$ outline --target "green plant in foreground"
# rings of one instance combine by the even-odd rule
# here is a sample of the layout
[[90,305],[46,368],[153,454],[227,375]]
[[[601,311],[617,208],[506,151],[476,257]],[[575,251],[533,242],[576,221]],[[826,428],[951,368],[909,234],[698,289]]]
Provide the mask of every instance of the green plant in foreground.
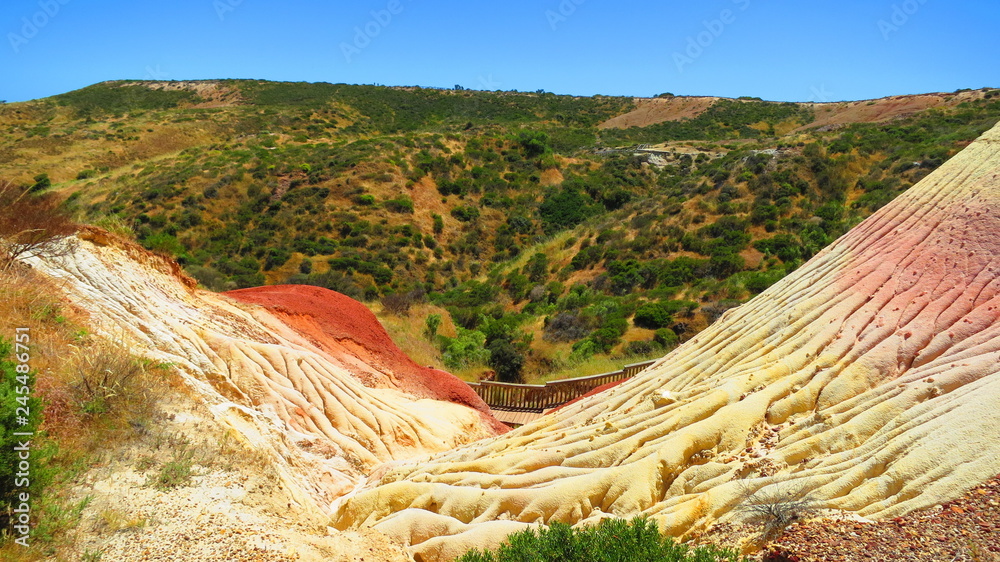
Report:
[[484,551],[472,550],[456,560],[459,562],[681,562],[738,562],[745,561],[735,551],[707,546],[692,548],[675,542],[672,538],[661,535],[655,522],[642,517],[637,517],[631,520],[617,519],[605,520],[593,527],[575,529],[564,523],[555,523],[550,526],[520,531],[509,536],[504,544],[494,551]]
[[147,485],[151,485],[161,491],[168,491],[175,488],[188,485],[194,475],[193,468],[194,461],[193,456],[193,450],[189,449],[184,445],[180,450],[175,451],[174,458],[163,465],[156,475],[150,476],[147,480]]
[[[41,488],[39,478],[32,479],[17,475],[22,460],[25,466],[37,465],[41,457],[37,447],[25,446],[26,440],[14,433],[34,434],[42,420],[42,404],[40,399],[31,393],[36,373],[27,370],[27,363],[16,363],[9,358],[14,350],[11,342],[0,338],[0,530],[7,531],[11,519],[11,509],[18,507],[22,493],[37,495]],[[21,352],[22,358],[28,357],[28,353]],[[26,459],[19,454],[29,455]]]

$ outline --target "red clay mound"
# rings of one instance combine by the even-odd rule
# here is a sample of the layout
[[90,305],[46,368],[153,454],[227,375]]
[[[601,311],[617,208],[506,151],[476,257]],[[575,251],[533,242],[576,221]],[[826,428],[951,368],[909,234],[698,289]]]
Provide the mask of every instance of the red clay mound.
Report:
[[391,385],[418,397],[449,401],[467,406],[482,412],[498,432],[506,431],[506,427],[491,416],[489,408],[467,384],[447,372],[418,365],[396,346],[372,312],[362,304],[342,294],[323,288],[304,285],[279,285],[229,291],[224,294],[238,301],[262,306],[323,350],[342,360],[350,371],[372,387],[374,378],[382,378],[382,373],[387,374]]

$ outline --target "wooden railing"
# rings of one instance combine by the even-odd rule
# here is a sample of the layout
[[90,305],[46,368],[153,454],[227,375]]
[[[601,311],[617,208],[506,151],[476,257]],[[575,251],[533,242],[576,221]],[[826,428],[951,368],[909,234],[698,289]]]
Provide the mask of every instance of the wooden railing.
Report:
[[541,412],[559,406],[583,395],[602,385],[630,378],[651,365],[653,361],[627,365],[619,371],[583,377],[553,381],[540,385],[515,384],[487,381],[469,384],[492,409],[515,411]]

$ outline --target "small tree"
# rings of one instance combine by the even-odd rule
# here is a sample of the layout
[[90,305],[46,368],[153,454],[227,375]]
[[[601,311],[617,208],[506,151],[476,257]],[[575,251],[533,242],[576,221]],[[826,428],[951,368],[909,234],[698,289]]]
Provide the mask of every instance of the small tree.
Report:
[[497,339],[488,345],[489,355],[488,364],[497,374],[497,379],[503,382],[519,383],[523,382],[523,370],[525,362],[525,356],[517,344],[507,339]]
[[433,341],[435,337],[436,337],[442,321],[442,316],[439,314],[430,314],[425,320],[425,335]]
[[30,257],[53,255],[65,250],[66,246],[60,246],[58,242],[76,232],[77,228],[65,211],[60,208],[58,202],[52,196],[36,196],[16,187],[10,182],[0,181],[0,272],[10,268],[16,261]]

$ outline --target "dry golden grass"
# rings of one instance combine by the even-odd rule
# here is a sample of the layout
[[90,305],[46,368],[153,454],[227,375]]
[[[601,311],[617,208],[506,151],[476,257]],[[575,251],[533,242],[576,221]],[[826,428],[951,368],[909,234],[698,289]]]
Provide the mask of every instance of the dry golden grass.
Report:
[[442,308],[429,304],[416,304],[411,306],[408,315],[398,316],[385,312],[381,303],[370,303],[369,306],[397,346],[416,363],[423,366],[431,365],[437,368],[443,368],[441,354],[433,342],[425,334],[425,319],[432,314],[440,314],[442,318],[442,323],[438,333],[445,335],[450,334],[454,337],[454,326],[448,313]]
[[58,298],[59,288],[30,269],[16,266],[0,274],[0,337],[12,340],[18,328],[28,328],[30,364],[36,374],[34,393],[44,401],[42,428],[47,440],[57,445],[56,453],[36,469],[53,474],[54,480],[35,501],[36,509],[46,514],[31,547],[26,549],[12,543],[0,545],[0,559],[18,561],[49,559],[68,543],[70,533],[77,523],[82,506],[69,503],[68,498],[69,480],[96,460],[109,443],[123,443],[142,435],[153,418],[156,399],[167,391],[168,371],[131,355],[126,345],[97,337],[88,333],[88,317],[84,312],[64,305]]
[[385,312],[381,303],[370,303],[368,305],[399,348],[419,365],[428,366],[447,371],[462,380],[473,382],[480,380],[481,376],[490,370],[488,366],[471,366],[461,369],[449,369],[444,366],[441,353],[434,342],[425,335],[426,318],[432,314],[439,314],[443,320],[437,334],[449,337],[456,337],[455,326],[448,312],[443,308],[427,303],[412,305],[407,316],[397,316]]

